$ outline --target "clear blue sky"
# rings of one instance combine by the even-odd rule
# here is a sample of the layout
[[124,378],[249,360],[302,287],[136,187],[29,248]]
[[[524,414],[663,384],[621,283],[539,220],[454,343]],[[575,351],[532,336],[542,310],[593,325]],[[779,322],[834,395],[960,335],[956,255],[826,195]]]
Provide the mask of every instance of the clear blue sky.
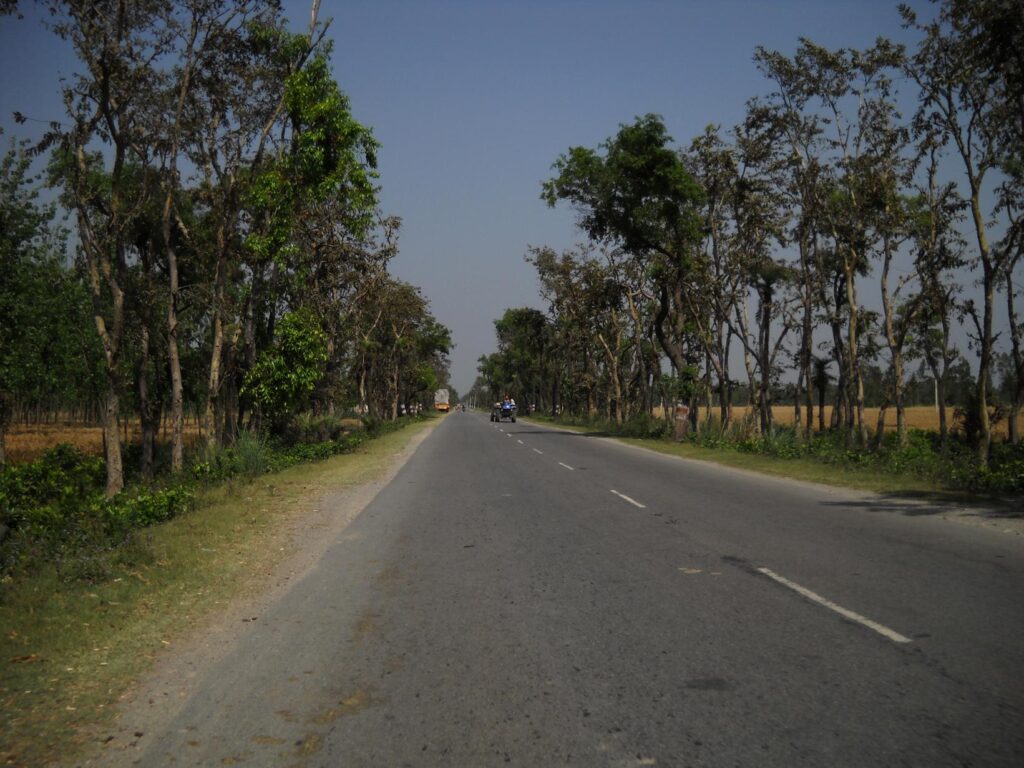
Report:
[[[333,17],[334,65],[338,81],[350,97],[355,118],[372,127],[379,141],[383,211],[403,218],[400,254],[392,264],[393,274],[422,288],[439,320],[453,330],[452,382],[463,393],[475,378],[477,357],[494,350],[493,322],[508,306],[542,306],[533,269],[522,260],[529,244],[566,248],[580,240],[568,209],[549,210],[539,199],[540,182],[549,176],[551,163],[571,145],[596,145],[639,114],[661,113],[678,144],[686,144],[710,122],[728,127],[741,120],[746,100],[769,89],[751,59],[757,44],[792,54],[801,35],[829,47],[870,45],[879,35],[906,40],[893,0],[634,0],[443,0],[322,0],[321,18]],[[42,120],[62,118],[57,78],[72,71],[75,63],[61,42],[40,26],[37,9],[23,0],[26,19],[0,18],[0,123],[7,135],[33,136],[40,125],[14,126],[11,114],[15,109]],[[289,0],[285,4],[298,30],[306,27],[310,3]]]

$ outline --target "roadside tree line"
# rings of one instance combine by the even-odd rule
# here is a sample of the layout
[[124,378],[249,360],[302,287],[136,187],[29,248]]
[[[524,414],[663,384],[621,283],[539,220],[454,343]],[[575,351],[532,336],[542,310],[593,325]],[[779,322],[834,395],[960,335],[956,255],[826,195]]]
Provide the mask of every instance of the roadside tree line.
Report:
[[[300,409],[325,414],[351,408],[377,419],[396,419],[400,404],[425,396],[447,378],[450,331],[436,321],[419,289],[391,277],[386,266],[397,250],[398,218],[383,216],[377,200],[377,140],[355,117],[331,70],[331,46],[314,0],[308,30],[291,32],[278,2],[250,0],[140,0],[99,4],[82,0],[51,0],[49,27],[77,54],[78,70],[60,85],[66,112],[35,145],[12,141],[4,158],[0,288],[0,465],[3,461],[3,433],[12,415],[43,408],[98,414],[103,425],[108,497],[124,485],[124,458],[118,425],[134,411],[142,429],[141,475],[152,477],[156,434],[164,417],[169,421],[172,472],[183,469],[185,409],[195,414],[208,447],[228,444],[245,428],[280,429]],[[46,156],[45,184],[58,192],[58,204],[41,204],[29,157]],[[67,211],[70,229],[60,225],[58,210]]]
[[[962,406],[979,463],[988,461],[993,419],[1007,416],[1011,442],[1020,442],[1018,419],[1024,399],[1024,360],[1019,313],[1024,197],[1024,6],[1013,0],[944,0],[928,22],[901,5],[903,23],[919,35],[913,51],[881,38],[870,48],[829,50],[803,38],[792,56],[758,47],[753,59],[772,87],[770,94],[749,100],[743,122],[726,130],[713,124],[684,148],[677,148],[658,115],[641,116],[595,148],[574,146],[556,160],[541,197],[550,205],[572,205],[586,243],[560,254],[548,247],[531,248],[526,259],[535,266],[549,312],[513,308],[496,323],[498,351],[481,359],[478,389],[516,389],[546,409],[592,415],[601,411],[619,423],[648,415],[661,402],[687,401],[695,426],[702,408],[716,401],[721,432],[733,427],[735,395],[741,389],[756,419],[749,428],[768,436],[774,430],[772,404],[777,392],[788,387],[799,437],[825,428],[825,392],[830,392],[830,428],[846,433],[851,448],[882,444],[885,410],[895,409],[899,445],[906,442],[907,387],[915,364],[937,384],[942,442],[950,432],[949,383],[966,364],[953,343],[959,326],[976,354],[974,386]],[[872,426],[865,415],[865,378],[881,371],[878,421]],[[861,297],[870,281],[881,305],[866,306]],[[992,401],[998,367],[1002,403]],[[736,378],[729,362],[742,358],[743,372]],[[994,327],[999,310],[1008,319],[1005,330]]]

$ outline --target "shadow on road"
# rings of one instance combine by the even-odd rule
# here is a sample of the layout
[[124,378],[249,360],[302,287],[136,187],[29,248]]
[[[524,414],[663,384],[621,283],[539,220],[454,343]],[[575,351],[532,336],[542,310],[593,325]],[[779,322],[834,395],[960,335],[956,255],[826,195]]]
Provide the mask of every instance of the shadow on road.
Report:
[[973,517],[986,520],[1017,519],[1024,519],[1024,500],[1003,500],[965,497],[961,494],[938,492],[914,491],[882,493],[875,499],[851,501],[831,501],[821,502],[825,506],[858,508],[874,512],[899,514],[910,517],[927,516],[953,513],[967,517]]

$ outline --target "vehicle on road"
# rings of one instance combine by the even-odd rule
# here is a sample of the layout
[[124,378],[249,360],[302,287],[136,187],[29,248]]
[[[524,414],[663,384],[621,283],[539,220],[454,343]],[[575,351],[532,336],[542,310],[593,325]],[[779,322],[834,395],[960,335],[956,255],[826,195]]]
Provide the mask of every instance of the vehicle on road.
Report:
[[515,424],[516,420],[516,405],[508,400],[494,404],[491,414],[491,422],[509,421]]
[[447,413],[450,409],[450,397],[448,389],[443,388],[435,391],[434,400],[434,407],[437,411]]

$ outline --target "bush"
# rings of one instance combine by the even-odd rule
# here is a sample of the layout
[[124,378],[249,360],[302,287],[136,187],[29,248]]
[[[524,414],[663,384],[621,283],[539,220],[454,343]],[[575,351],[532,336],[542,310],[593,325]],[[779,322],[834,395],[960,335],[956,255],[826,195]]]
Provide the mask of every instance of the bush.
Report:
[[661,439],[669,436],[671,429],[669,423],[662,419],[658,419],[644,412],[626,421],[621,427],[616,427],[613,423],[609,425],[610,430],[627,437],[643,439]]
[[191,481],[177,480],[160,488],[132,487],[110,500],[105,499],[105,465],[103,459],[85,455],[68,445],[59,445],[31,464],[7,467],[0,475],[0,577],[18,570],[31,570],[52,561],[64,579],[102,580],[113,562],[138,542],[138,531],[190,511],[195,501],[195,480],[214,482],[237,476],[256,476],[307,461],[320,460],[355,450],[371,437],[396,430],[408,422],[380,422],[372,428],[349,433],[339,432],[326,420],[319,420],[311,429],[328,429],[336,435],[332,440],[298,443],[284,448],[255,433],[244,432],[233,446],[208,452],[192,466]]
[[103,520],[110,534],[115,538],[126,535],[131,529],[144,527],[168,520],[191,509],[195,495],[194,491],[190,486],[180,485],[149,492],[138,490],[131,494],[121,494],[113,499],[98,506],[95,511]]
[[103,553],[122,544],[132,530],[166,520],[189,509],[195,493],[188,485],[175,485],[156,490],[137,488],[122,493],[110,500],[105,499],[105,465],[102,458],[87,456],[67,445],[60,445],[30,464],[8,467],[0,475],[0,520],[5,530],[0,543],[0,573],[7,574],[18,568],[35,566],[52,558],[57,564],[80,560],[82,574],[91,573],[88,561],[104,559]]
[[305,443],[319,443],[338,440],[344,435],[346,430],[343,421],[340,417],[328,415],[317,416],[309,413],[305,413],[295,417],[285,431],[284,436],[288,444]]
[[274,452],[269,442],[257,432],[243,431],[233,445],[231,454],[234,465],[234,474],[253,476],[264,474],[273,468],[275,457]]
[[60,515],[59,509],[67,505],[75,505],[81,500],[102,491],[105,481],[105,464],[102,458],[86,456],[69,444],[60,444],[30,464],[7,466],[0,475],[0,524],[14,530],[29,521],[44,522],[47,518]]

